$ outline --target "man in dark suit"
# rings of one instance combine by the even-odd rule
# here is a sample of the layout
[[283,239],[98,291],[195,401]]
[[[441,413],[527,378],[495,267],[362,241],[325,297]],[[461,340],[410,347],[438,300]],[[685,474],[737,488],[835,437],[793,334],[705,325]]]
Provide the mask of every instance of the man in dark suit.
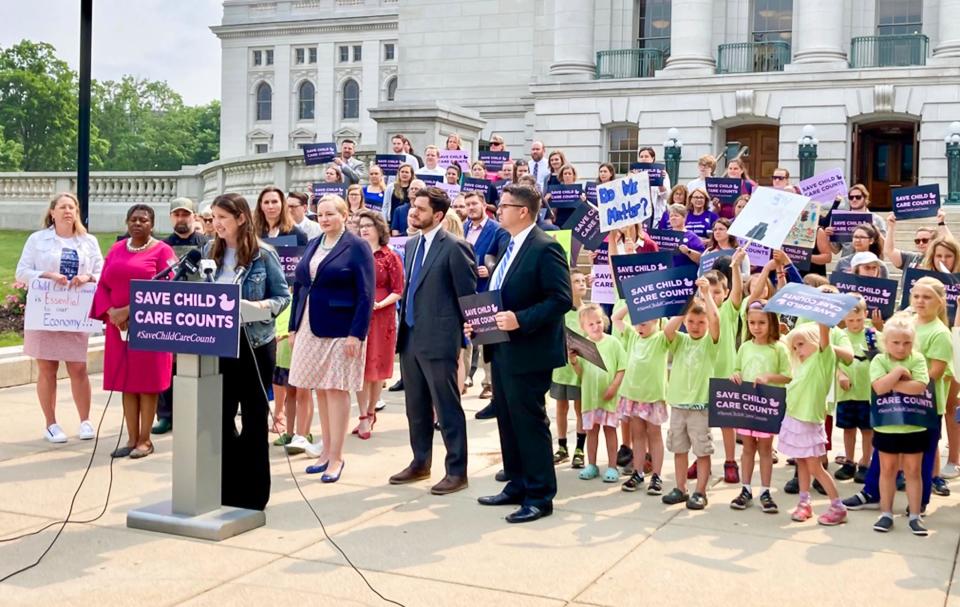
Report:
[[464,320],[458,301],[458,297],[475,294],[476,277],[469,245],[444,232],[442,221],[451,204],[446,192],[434,187],[419,190],[411,205],[408,222],[421,232],[407,241],[405,257],[406,283],[401,304],[398,344],[413,460],[407,468],[390,478],[390,484],[402,484],[430,478],[435,408],[447,454],[445,462],[446,476],[431,488],[431,493],[439,496],[467,488],[467,456],[466,425],[457,379],[458,360],[463,341],[462,327]]
[[497,327],[509,333],[510,341],[487,346],[487,354],[492,357],[493,384],[504,469],[509,481],[500,494],[478,498],[482,505],[520,505],[519,509],[505,517],[509,523],[530,522],[552,514],[552,501],[557,489],[552,453],[550,422],[545,410],[545,395],[550,385],[552,370],[563,365],[567,361],[564,331],[564,315],[573,306],[568,262],[562,247],[535,224],[541,201],[539,193],[529,186],[510,185],[504,188],[498,210],[501,226],[510,233],[511,239],[499,259],[490,279],[489,290],[501,292],[502,308],[496,316]]

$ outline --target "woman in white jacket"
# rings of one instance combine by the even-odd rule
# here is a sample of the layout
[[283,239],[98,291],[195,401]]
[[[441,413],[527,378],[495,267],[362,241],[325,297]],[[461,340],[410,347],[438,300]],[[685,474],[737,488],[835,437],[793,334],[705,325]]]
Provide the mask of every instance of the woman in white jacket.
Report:
[[[81,222],[79,203],[72,193],[60,193],[52,200],[43,221],[44,229],[31,234],[27,240],[16,269],[16,279],[26,284],[28,291],[39,280],[46,279],[58,285],[73,288],[98,280],[103,266],[103,257],[96,239],[86,231]],[[52,443],[67,442],[67,436],[57,422],[55,412],[58,368],[61,361],[65,362],[70,380],[72,393],[80,418],[79,438],[85,440],[94,439],[95,431],[89,420],[91,389],[86,363],[89,335],[84,332],[24,330],[24,353],[36,359],[38,364],[37,394],[45,419],[45,438]]]

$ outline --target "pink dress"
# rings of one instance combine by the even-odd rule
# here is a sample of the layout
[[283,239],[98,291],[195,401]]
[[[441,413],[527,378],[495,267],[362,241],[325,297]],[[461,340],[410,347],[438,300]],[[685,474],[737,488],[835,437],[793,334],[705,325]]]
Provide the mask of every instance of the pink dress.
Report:
[[161,393],[169,387],[171,382],[173,357],[171,353],[148,352],[129,349],[119,330],[109,322],[108,309],[129,306],[131,280],[149,279],[168,265],[169,260],[176,260],[176,255],[170,246],[160,241],[143,251],[133,253],[126,249],[127,238],[116,243],[108,253],[96,291],[90,316],[103,321],[106,326],[103,390],[131,393]]

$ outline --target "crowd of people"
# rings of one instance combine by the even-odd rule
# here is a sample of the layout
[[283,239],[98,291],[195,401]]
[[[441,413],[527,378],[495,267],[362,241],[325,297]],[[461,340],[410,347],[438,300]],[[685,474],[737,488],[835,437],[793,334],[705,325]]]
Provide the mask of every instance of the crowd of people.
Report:
[[[847,242],[835,242],[829,219],[819,221],[807,263],[800,265],[779,249],[763,265],[753,265],[742,242],[728,231],[758,187],[739,157],[718,168],[714,156],[699,157],[697,178],[672,186],[668,175],[649,192],[654,212],[650,220],[610,231],[605,244],[612,269],[615,256],[659,251],[652,229],[677,232],[674,264],[698,264],[706,253],[726,251],[696,283],[696,294],[682,315],[631,324],[626,303],[591,302],[591,277],[550,234],[562,228],[571,207],[552,203],[558,188],[586,183],[562,151],[533,141],[528,157],[510,158],[498,166],[442,164],[441,146],[428,145],[418,157],[406,136],[391,139],[391,151],[405,158],[392,174],[356,158],[351,140],[324,170],[325,180],[345,185],[344,197],[265,188],[251,206],[240,194],[223,194],[201,210],[187,198],[169,205],[173,235],[156,239],[153,207],[137,204],[126,213],[126,232],[102,259],[96,240],[82,227],[76,197],[61,193],[51,203],[41,230],[30,236],[16,270],[18,280],[48,279],[62,285],[97,284],[91,316],[106,323],[103,389],[122,393],[128,441],[113,456],[139,458],[154,452],[150,434],[171,431],[173,356],[127,349],[130,281],[153,276],[177,258],[173,247],[194,246],[217,263],[216,282],[240,280],[243,297],[270,311],[273,320],[244,325],[239,359],[221,359],[221,372],[238,380],[225,382],[223,504],[263,509],[269,500],[268,430],[278,434],[272,445],[315,459],[305,470],[328,483],[342,478],[353,398],[360,411],[352,435],[370,440],[398,352],[401,378],[390,390],[404,390],[413,460],[389,481],[397,485],[430,478],[434,431],[440,432],[446,452],[444,477],[430,491],[441,496],[467,487],[467,427],[461,401],[483,369],[480,397],[491,401],[476,417],[497,419],[504,461],[502,493],[481,498],[481,505],[519,505],[507,521],[526,522],[551,514],[558,468],[570,463],[584,482],[599,478],[694,510],[706,508],[714,454],[713,431],[708,422],[711,378],[786,388],[785,415],[778,433],[721,427],[723,481],[742,488],[729,507],[744,511],[757,499],[763,513],[778,513],[772,468],[783,457],[797,469],[782,491],[799,496],[790,516],[799,523],[813,517],[811,490],[827,495],[831,503],[816,520],[825,526],[843,523],[849,510],[878,509],[877,532],[893,528],[893,493],[906,490],[910,531],[926,535],[922,517],[932,494],[949,495],[948,480],[960,476],[960,441],[951,331],[946,287],[960,270],[960,247],[940,213],[936,225],[915,228],[914,252],[896,247],[897,219],[871,212],[869,190],[856,183],[831,208],[869,213]],[[917,268],[936,273],[904,286],[910,306],[885,320],[862,299],[836,328],[770,313],[763,306],[784,284],[801,282],[825,292],[837,292],[827,279],[828,266],[834,271],[884,279],[895,269]],[[86,333],[25,331],[25,353],[41,361],[37,390],[49,442],[68,440],[55,412],[57,367],[65,361],[80,421],[79,439],[92,439]],[[933,382],[939,427],[871,426],[871,394],[920,394]],[[511,338],[505,343],[477,347],[457,299],[497,290],[503,303],[495,324]],[[741,181],[741,196],[731,205],[708,194],[707,180],[717,174]],[[304,251],[293,275],[283,276],[273,239],[290,239]],[[596,343],[604,369],[566,346],[565,330]],[[800,193],[786,169],[774,170],[771,187]],[[843,431],[842,455],[829,462],[834,424]],[[606,183],[618,178],[614,165],[602,163],[593,182]],[[673,487],[665,487],[665,450],[674,454]],[[655,150],[643,146],[636,157],[641,168],[656,162]],[[837,481],[864,485],[844,500]],[[554,434],[546,407],[547,392],[556,403]],[[461,138],[451,133],[442,150],[460,150]],[[490,151],[506,151],[502,137],[492,137]],[[568,443],[571,408],[575,419],[575,445]],[[320,420],[320,440],[313,439],[314,406]],[[940,461],[941,427],[945,430],[946,462]],[[273,422],[270,417],[267,388],[274,394]],[[592,205],[583,186],[578,205]]]

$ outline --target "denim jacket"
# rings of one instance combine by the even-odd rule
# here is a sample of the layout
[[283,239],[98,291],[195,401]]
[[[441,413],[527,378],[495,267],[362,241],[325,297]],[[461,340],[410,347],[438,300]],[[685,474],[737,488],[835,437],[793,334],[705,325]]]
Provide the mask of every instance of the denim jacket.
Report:
[[[241,281],[241,298],[250,301],[268,300],[270,303],[271,319],[243,325],[254,348],[262,346],[275,339],[275,318],[290,304],[291,298],[289,289],[276,252],[272,247],[260,241],[259,249]],[[203,251],[204,257],[210,257],[213,241],[204,244]],[[222,270],[219,266],[214,275],[215,280],[220,277]]]

